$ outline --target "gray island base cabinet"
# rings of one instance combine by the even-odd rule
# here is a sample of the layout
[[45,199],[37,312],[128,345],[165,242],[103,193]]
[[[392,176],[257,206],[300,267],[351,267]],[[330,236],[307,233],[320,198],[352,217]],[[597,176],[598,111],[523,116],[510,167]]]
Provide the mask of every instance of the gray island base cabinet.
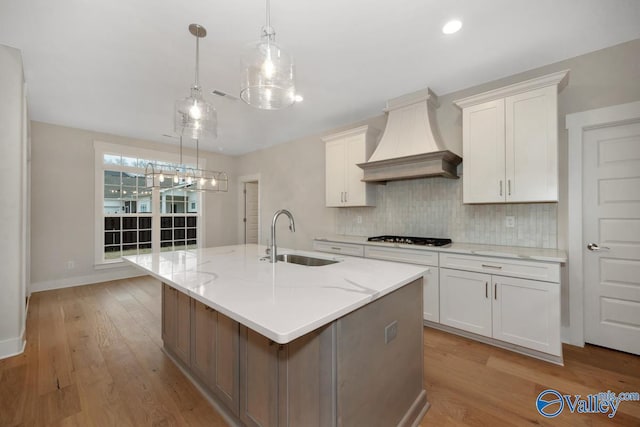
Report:
[[162,329],[165,350],[177,363],[223,411],[228,421],[235,425],[256,427],[283,426],[409,426],[418,424],[428,408],[423,380],[422,283],[420,278],[322,327],[286,344],[278,344],[164,283]]

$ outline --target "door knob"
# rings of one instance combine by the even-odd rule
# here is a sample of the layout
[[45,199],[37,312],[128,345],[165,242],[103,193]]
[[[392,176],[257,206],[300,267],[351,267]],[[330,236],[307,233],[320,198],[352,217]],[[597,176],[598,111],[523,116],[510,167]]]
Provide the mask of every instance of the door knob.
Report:
[[608,250],[611,248],[602,246],[600,246],[596,243],[590,243],[587,245],[587,249],[591,251],[595,251]]

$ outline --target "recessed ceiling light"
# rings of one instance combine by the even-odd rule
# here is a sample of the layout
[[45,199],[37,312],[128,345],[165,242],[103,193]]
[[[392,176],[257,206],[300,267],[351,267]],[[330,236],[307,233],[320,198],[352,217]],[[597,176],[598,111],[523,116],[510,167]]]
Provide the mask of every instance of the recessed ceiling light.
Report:
[[459,20],[450,20],[443,26],[442,31],[445,34],[452,34],[458,32],[461,28],[463,23]]
[[302,95],[298,94],[296,94],[294,100],[295,98],[295,102],[298,103],[302,102],[304,98],[303,97]]

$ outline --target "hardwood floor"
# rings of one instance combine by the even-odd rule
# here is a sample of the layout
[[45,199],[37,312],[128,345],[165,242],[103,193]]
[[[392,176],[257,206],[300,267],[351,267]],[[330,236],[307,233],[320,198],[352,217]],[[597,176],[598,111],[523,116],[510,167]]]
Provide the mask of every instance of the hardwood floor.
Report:
[[[161,289],[159,281],[143,277],[32,294],[27,323],[27,347],[24,354],[0,361],[0,426],[225,426],[225,422],[162,352],[160,309]],[[551,388],[567,394],[587,394],[610,390],[617,392],[640,392],[640,357],[591,346],[583,348],[564,346],[565,367],[560,367],[425,327],[425,383],[431,407],[420,426],[493,426],[510,425],[597,426],[640,426],[640,402],[622,402],[614,419],[592,414],[571,414],[566,410],[556,418],[548,420],[539,415],[535,408],[535,400],[540,391]]]

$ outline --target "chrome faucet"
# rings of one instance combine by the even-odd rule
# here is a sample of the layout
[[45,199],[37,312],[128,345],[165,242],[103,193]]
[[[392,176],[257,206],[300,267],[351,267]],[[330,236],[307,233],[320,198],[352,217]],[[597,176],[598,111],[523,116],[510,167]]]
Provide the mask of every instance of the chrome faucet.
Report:
[[275,212],[272,220],[271,229],[270,257],[270,263],[277,263],[277,257],[276,234],[276,223],[279,215],[284,214],[288,216],[290,221],[289,228],[292,232],[295,232],[295,222],[293,216],[288,210],[282,209]]

